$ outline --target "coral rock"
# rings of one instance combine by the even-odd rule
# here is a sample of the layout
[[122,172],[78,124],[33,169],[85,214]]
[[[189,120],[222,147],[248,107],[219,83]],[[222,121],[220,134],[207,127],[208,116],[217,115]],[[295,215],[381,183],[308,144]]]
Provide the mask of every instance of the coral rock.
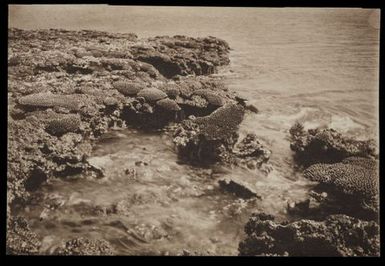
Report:
[[113,255],[113,250],[111,246],[108,241],[102,240],[92,240],[85,238],[82,237],[70,240],[65,243],[64,247],[61,248],[56,252],[60,255]]
[[169,111],[180,111],[181,109],[179,105],[174,101],[168,98],[164,98],[166,99],[158,100],[156,104],[162,108]]
[[49,108],[52,107],[62,107],[66,108],[70,110],[79,110],[80,106],[78,100],[77,102],[76,97],[69,95],[57,95],[50,93],[35,93],[37,94],[32,94],[22,97],[18,100],[18,103],[24,106],[31,107]]
[[375,221],[365,221],[344,215],[329,215],[325,221],[301,220],[290,223],[278,223],[270,216],[262,214],[253,214],[245,227],[246,239],[239,244],[239,254],[245,256],[321,256],[379,256],[380,249],[379,226]]
[[365,158],[351,157],[344,160],[340,163],[330,164],[315,164],[306,169],[303,175],[311,180],[335,186],[339,190],[344,193],[358,196],[370,199],[377,196],[379,192],[379,183],[378,168],[376,160]]
[[235,152],[238,157],[247,162],[254,161],[257,166],[261,166],[261,164],[266,162],[269,160],[271,153],[272,152],[262,145],[255,134],[251,133],[247,134],[245,138],[236,145],[236,149]]
[[66,133],[70,132],[74,132],[78,130],[80,126],[80,122],[81,122],[79,115],[73,114],[64,114],[62,115],[58,115],[53,119],[49,121],[46,127],[46,131],[52,135],[60,136]]
[[229,136],[238,129],[238,125],[239,126],[243,119],[244,113],[244,109],[241,105],[229,104],[220,108],[215,111],[210,115],[205,117],[198,117],[194,122],[201,126],[201,132],[208,140],[212,140],[225,138]]
[[114,88],[118,90],[121,93],[126,96],[134,96],[138,94],[138,92],[139,92],[145,88],[145,87],[143,84],[131,82],[129,81],[117,81],[112,84]]
[[220,186],[225,190],[236,195],[238,197],[245,199],[247,199],[255,197],[260,198],[260,197],[254,188],[253,188],[247,183],[237,179],[238,178],[225,178],[227,179],[222,179],[218,181]]
[[163,99],[167,97],[167,94],[160,90],[155,88],[145,88],[139,92],[137,96],[139,97],[143,97],[146,101],[153,102]]
[[297,123],[290,129],[291,139],[290,148],[296,153],[295,158],[298,163],[305,166],[308,166],[315,163],[334,163],[339,162],[348,157],[354,156],[367,157],[377,157],[376,148],[373,140],[361,141],[346,137],[332,129],[310,129],[306,132],[301,124]]
[[17,217],[9,218],[8,216],[7,224],[7,228],[6,241],[7,245],[6,252],[9,255],[34,255],[38,254],[41,243],[37,235],[31,231],[27,222],[23,217]]
[[179,149],[180,155],[187,157],[191,160],[196,160],[201,162],[208,163],[215,161],[226,161],[232,148],[237,140],[238,136],[237,131],[239,125],[242,121],[244,113],[244,110],[242,106],[233,104],[228,104],[218,109],[209,115],[204,117],[199,117],[192,120],[184,120],[174,133],[174,138],[173,140]]
[[224,105],[224,101],[222,97],[213,92],[209,91],[210,90],[200,89],[202,90],[197,90],[193,92],[193,95],[198,95],[206,99],[208,103],[214,106],[222,106]]

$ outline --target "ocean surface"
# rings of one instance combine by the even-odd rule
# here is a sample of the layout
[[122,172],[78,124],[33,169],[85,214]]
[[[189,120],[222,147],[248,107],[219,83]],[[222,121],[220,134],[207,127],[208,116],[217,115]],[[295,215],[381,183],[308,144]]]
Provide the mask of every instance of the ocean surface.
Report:
[[[53,243],[56,233],[58,239],[80,234],[110,239],[122,254],[144,254],[157,250],[179,250],[185,247],[196,251],[200,247],[222,254],[236,255],[237,242],[242,238],[242,228],[249,214],[257,209],[284,216],[287,202],[304,198],[311,185],[294,171],[288,136],[289,129],[297,121],[304,123],[306,128],[323,127],[332,127],[346,134],[362,139],[373,138],[378,140],[379,65],[379,10],[360,9],[226,8],[146,7],[88,6],[33,6],[29,7],[13,6],[10,10],[9,26],[27,29],[58,28],[73,30],[88,29],[115,32],[134,32],[141,38],[164,35],[186,35],[196,37],[214,36],[226,40],[231,47],[230,66],[222,68],[218,75],[224,76],[230,88],[251,101],[259,110],[258,114],[247,114],[240,130],[241,136],[252,131],[273,151],[270,161],[274,168],[267,178],[256,178],[263,200],[255,205],[245,207],[241,201],[231,205],[235,200],[214,192],[198,201],[187,197],[173,203],[166,202],[160,207],[151,200],[131,209],[135,219],[124,217],[115,217],[120,223],[154,226],[168,230],[164,223],[174,223],[175,238],[151,244],[121,238],[124,234],[102,228],[122,228],[117,221],[93,221],[100,229],[85,228],[74,210],[57,215],[73,221],[56,229],[40,222],[35,211],[29,211],[31,218],[36,220],[33,227],[48,238],[47,243]],[[189,190],[191,183],[199,187],[208,185],[208,191],[213,189],[211,183],[199,179],[199,171],[175,164],[176,158],[169,143],[161,136],[143,136],[130,130],[114,135],[114,141],[101,142],[95,150],[95,158],[109,156],[107,166],[111,170],[109,181],[92,183],[82,181],[71,183],[59,181],[43,189],[47,194],[53,191],[73,202],[76,197],[85,201],[111,202],[118,199],[120,195],[143,191],[144,195],[150,195],[163,199],[176,179],[184,195],[194,195],[194,191]],[[130,161],[134,149],[137,160],[144,160],[150,156],[156,163],[148,165],[151,173],[145,174],[148,182],[131,185],[114,171],[125,168],[124,158]],[[234,205],[238,220],[219,210],[227,210]],[[239,170],[238,175],[251,175],[245,170]],[[156,178],[155,171],[163,178]],[[82,228],[76,230],[76,224]]]

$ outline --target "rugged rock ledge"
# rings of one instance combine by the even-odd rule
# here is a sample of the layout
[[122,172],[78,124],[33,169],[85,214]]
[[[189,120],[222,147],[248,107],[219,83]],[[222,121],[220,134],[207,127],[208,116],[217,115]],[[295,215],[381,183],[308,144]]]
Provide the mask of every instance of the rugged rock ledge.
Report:
[[295,152],[294,157],[297,163],[306,167],[316,163],[334,163],[341,162],[344,158],[355,156],[372,158],[376,158],[378,154],[375,143],[373,140],[362,141],[347,137],[333,129],[320,129],[318,128],[305,131],[302,125],[297,122],[290,130],[290,134],[291,142],[290,147]]
[[[229,91],[219,77],[211,75],[218,72],[218,67],[229,64],[229,45],[224,41],[214,37],[192,38],[184,36],[164,36],[145,39],[140,39],[134,34],[117,34],[93,31],[71,31],[54,29],[33,31],[16,29],[9,29],[8,64],[8,120],[7,235],[7,252],[11,254],[39,254],[40,238],[29,230],[27,221],[15,216],[18,208],[28,205],[30,193],[36,190],[49,179],[56,178],[88,177],[103,178],[103,171],[88,160],[92,150],[93,143],[109,129],[123,128],[128,125],[145,130],[169,130],[173,136],[182,157],[186,153],[181,142],[189,143],[192,157],[213,162],[243,163],[252,168],[258,167],[269,158],[270,152],[260,144],[252,134],[235,146],[238,139],[237,129],[247,108],[246,100]],[[72,239],[64,243],[58,254],[110,254],[114,252],[106,242],[85,239]],[[192,137],[182,136],[183,132]],[[166,126],[175,121],[174,126]],[[191,129],[199,129],[195,133]]]
[[248,236],[239,246],[240,255],[247,256],[253,255],[262,256],[379,256],[379,225],[372,221],[364,221],[344,215],[334,215],[327,217],[325,221],[301,220],[292,223],[286,222],[281,223],[275,222],[272,216],[260,213],[252,216],[245,227],[245,231]]
[[[97,178],[102,176],[101,171],[87,161],[92,149],[93,142],[110,128],[122,127],[131,125],[145,129],[160,129],[172,121],[180,121],[192,114],[197,117],[208,115],[220,107],[229,104],[237,104],[236,95],[228,91],[220,79],[209,75],[217,72],[218,67],[229,63],[228,53],[230,48],[225,41],[213,37],[201,38],[193,38],[181,36],[140,39],[134,34],[119,34],[91,31],[44,30],[32,31],[16,29],[9,29],[8,67],[8,169],[7,188],[8,208],[7,212],[9,229],[7,234],[8,254],[37,253],[38,239],[29,229],[27,221],[20,222],[20,218],[13,218],[13,208],[28,203],[29,192],[39,189],[40,185],[50,178],[66,178],[87,173]],[[79,247],[86,246],[89,254],[110,253],[109,248],[95,249],[99,244],[90,243],[85,240],[70,241],[61,253],[66,254],[78,254]]]
[[288,203],[287,212],[293,216],[293,221],[275,222],[275,217],[264,213],[255,213],[249,220],[245,227],[246,238],[239,244],[239,255],[251,256],[379,256],[380,252],[379,239],[379,173],[376,148],[373,140],[360,141],[347,137],[332,129],[311,129],[306,132],[301,124],[297,123],[290,129],[291,148],[294,152],[294,158],[300,169],[305,168],[303,173],[305,178],[318,183],[309,194],[309,198],[305,201]]

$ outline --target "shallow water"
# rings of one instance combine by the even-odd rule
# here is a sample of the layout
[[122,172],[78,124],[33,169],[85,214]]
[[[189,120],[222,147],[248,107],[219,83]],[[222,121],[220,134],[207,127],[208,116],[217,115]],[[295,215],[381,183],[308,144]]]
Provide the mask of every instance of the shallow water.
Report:
[[[135,32],[141,37],[164,35],[216,36],[228,41],[232,50],[230,56],[231,64],[218,73],[226,78],[229,87],[248,99],[258,107],[259,114],[247,114],[240,128],[241,136],[252,131],[272,150],[271,163],[275,169],[267,176],[255,175],[255,181],[263,198],[247,204],[232,196],[219,190],[216,179],[210,176],[210,169],[201,169],[179,164],[168,136],[138,134],[131,130],[115,133],[97,146],[94,155],[96,159],[105,163],[107,177],[99,180],[57,181],[42,188],[45,195],[56,194],[66,202],[63,206],[48,214],[50,218],[39,221],[42,206],[31,207],[29,214],[33,221],[33,228],[45,236],[46,250],[62,238],[68,238],[82,235],[110,240],[119,252],[126,254],[143,254],[161,252],[181,253],[183,249],[201,252],[211,251],[223,255],[235,254],[244,224],[252,211],[261,210],[286,218],[285,209],[287,200],[298,200],[304,197],[311,185],[293,170],[292,156],[287,138],[289,128],[297,121],[303,122],[306,128],[328,126],[355,137],[363,139],[370,137],[378,139],[378,113],[379,11],[358,9],[320,9],[192,8],[112,7],[101,6],[92,8],[86,7],[53,9],[48,7],[34,7],[33,13],[21,8],[13,11],[20,19],[10,19],[10,26],[25,28],[95,29],[116,32]],[[133,202],[124,214],[90,215],[86,205],[110,206],[122,200]],[[254,176],[244,169],[232,169],[229,175]],[[137,180],[124,173],[126,168],[136,168]],[[135,161],[145,161],[148,165],[135,165]],[[91,12],[93,16],[84,16],[84,11]]]
[[[41,252],[50,253],[63,240],[81,236],[109,240],[113,245],[119,254],[182,254],[183,250],[205,255],[215,254],[228,255],[236,255],[238,243],[243,236],[243,228],[252,211],[267,211],[282,219],[288,218],[285,212],[287,200],[300,200],[305,198],[306,192],[311,186],[304,180],[296,182],[280,178],[274,170],[267,176],[257,172],[241,168],[220,170],[221,175],[215,175],[215,169],[202,169],[179,163],[170,137],[163,134],[138,132],[132,129],[121,131],[111,132],[96,145],[91,161],[105,169],[105,177],[98,180],[89,179],[71,180],[54,180],[43,186],[41,191],[35,194],[36,202],[23,211],[31,223],[31,227],[44,238]],[[232,176],[252,178],[261,199],[242,200],[221,189],[218,184],[218,179]]]

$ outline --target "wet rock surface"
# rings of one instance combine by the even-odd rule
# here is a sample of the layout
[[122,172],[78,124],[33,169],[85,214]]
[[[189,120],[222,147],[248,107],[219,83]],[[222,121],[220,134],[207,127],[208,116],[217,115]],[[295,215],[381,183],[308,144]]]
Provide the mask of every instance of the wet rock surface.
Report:
[[247,256],[253,255],[262,256],[358,256],[379,256],[379,225],[373,221],[364,221],[344,215],[334,215],[327,217],[324,221],[306,220],[305,219],[294,222],[275,222],[274,217],[264,214],[254,214],[244,228],[248,237],[240,243],[239,248],[240,255]]
[[180,126],[176,130],[174,134],[174,142],[177,146],[181,155],[192,161],[197,161],[203,163],[208,163],[222,160],[226,160],[226,158],[231,151],[238,138],[237,131],[239,125],[242,121],[244,113],[244,110],[242,106],[233,104],[228,104],[218,109],[208,116],[189,119],[182,122]]
[[318,128],[305,131],[302,125],[297,122],[290,130],[291,143],[290,147],[295,153],[295,159],[297,163],[306,167],[316,163],[337,163],[348,157],[356,156],[363,157],[369,157],[373,158],[377,156],[376,146],[373,140],[368,140],[364,141],[358,140],[345,136],[333,129],[320,129]]
[[292,218],[287,221],[276,221],[274,216],[260,212],[254,213],[245,227],[246,238],[239,244],[239,255],[254,256],[380,256],[379,237],[379,181],[378,156],[373,140],[361,141],[344,136],[333,129],[311,129],[306,132],[301,124],[297,123],[290,129],[291,144],[290,148],[295,152],[294,159],[300,169],[304,166],[303,176],[308,179],[317,183],[309,193],[307,198],[300,201],[287,203],[287,212]]

